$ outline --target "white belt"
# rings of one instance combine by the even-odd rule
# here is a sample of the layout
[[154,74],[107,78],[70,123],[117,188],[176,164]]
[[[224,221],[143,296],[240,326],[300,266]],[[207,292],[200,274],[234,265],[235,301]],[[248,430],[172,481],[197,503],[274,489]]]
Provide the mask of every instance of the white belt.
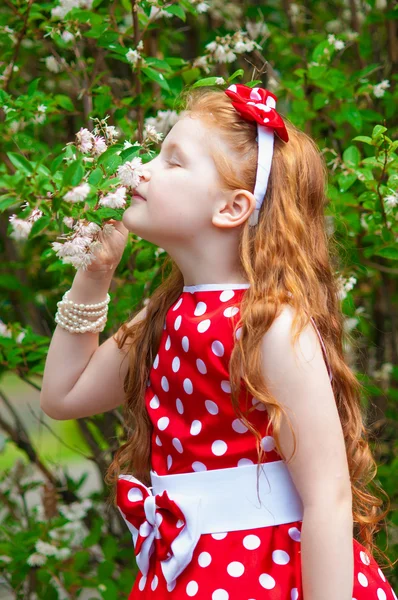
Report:
[[189,563],[201,534],[244,530],[277,525],[302,520],[303,516],[303,505],[285,462],[283,460],[260,464],[259,483],[257,490],[257,465],[160,476],[151,471],[152,488],[147,487],[131,475],[119,475],[117,494],[117,505],[132,534],[138,567],[144,575],[148,574],[150,558],[155,549],[167,584],[171,585]]

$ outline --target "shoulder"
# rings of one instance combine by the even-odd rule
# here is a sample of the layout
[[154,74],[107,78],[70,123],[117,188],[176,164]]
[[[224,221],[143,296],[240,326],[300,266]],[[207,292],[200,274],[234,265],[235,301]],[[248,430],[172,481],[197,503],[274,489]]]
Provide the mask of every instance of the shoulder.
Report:
[[304,327],[295,343],[293,345],[293,320],[298,317],[296,309],[288,304],[283,304],[278,315],[262,338],[261,346],[263,371],[267,379],[274,380],[278,383],[301,380],[307,378],[320,370],[323,375],[328,375],[318,336],[310,320]]

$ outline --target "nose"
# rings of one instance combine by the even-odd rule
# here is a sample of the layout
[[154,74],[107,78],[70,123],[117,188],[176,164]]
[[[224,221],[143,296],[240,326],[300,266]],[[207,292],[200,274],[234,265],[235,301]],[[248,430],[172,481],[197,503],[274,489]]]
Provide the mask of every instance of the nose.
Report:
[[151,173],[149,169],[148,169],[145,164],[145,168],[141,170],[143,171],[142,172],[141,179],[145,181],[147,181],[150,179],[151,175]]

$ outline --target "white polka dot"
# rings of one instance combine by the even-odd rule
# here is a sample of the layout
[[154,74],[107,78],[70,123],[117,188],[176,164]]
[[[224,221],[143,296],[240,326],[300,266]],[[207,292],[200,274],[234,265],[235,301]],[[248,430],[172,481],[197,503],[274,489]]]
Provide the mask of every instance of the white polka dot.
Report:
[[243,574],[245,569],[243,564],[237,561],[235,561],[228,564],[227,569],[228,574],[233,577],[239,577]]
[[170,471],[170,469],[172,465],[172,457],[173,456],[169,455],[167,457],[167,467]]
[[214,591],[212,595],[212,600],[227,600],[229,599],[229,595],[227,591],[223,589],[218,589]]
[[155,514],[155,522],[157,527],[159,528],[163,521],[163,517],[161,513],[157,512]]
[[172,310],[174,311],[178,309],[182,302],[183,298],[182,296],[174,306]]
[[361,572],[359,572],[357,576],[359,582],[363,587],[367,587],[368,585],[368,580],[366,576]]
[[192,467],[195,472],[203,471],[207,470],[207,467],[202,463],[198,461],[194,461],[196,462],[192,463]]
[[169,390],[169,384],[167,378],[164,376],[162,376],[161,381],[161,386],[164,391],[168,392]]
[[169,335],[166,340],[165,345],[165,350],[169,350],[171,346],[171,340],[170,335]]
[[243,544],[246,549],[251,550],[257,549],[260,546],[261,542],[259,537],[251,534],[246,536],[243,540]]
[[282,550],[276,550],[272,552],[272,559],[276,564],[283,565],[287,564],[290,560],[290,557],[288,553]]
[[207,552],[203,552],[199,555],[198,560],[198,564],[202,567],[204,568],[210,565],[212,559],[211,555]]
[[271,436],[266,436],[262,438],[261,444],[265,452],[266,451],[272,451],[275,447],[275,441],[273,437]]
[[224,392],[229,393],[231,392],[231,389],[230,382],[226,380],[223,380],[221,383],[221,387]]
[[203,360],[199,359],[196,360],[196,365],[198,370],[201,374],[205,374],[207,373],[207,369],[205,364]]
[[219,410],[218,405],[214,402],[210,400],[206,400],[205,403],[206,410],[211,414],[214,415],[218,414]]
[[221,357],[224,355],[225,349],[224,351],[224,346],[221,341],[217,340],[213,342],[211,346],[212,351],[216,356]]
[[236,339],[240,339],[242,332],[242,327],[239,327],[236,331],[235,335]]
[[173,372],[178,372],[178,371],[180,367],[180,361],[179,357],[176,356],[173,360],[172,364],[172,368]]
[[229,318],[233,316],[239,312],[239,308],[235,306],[230,306],[225,309],[223,313],[225,317]]
[[194,312],[194,315],[197,316],[201,316],[205,313],[207,309],[207,304],[201,301],[196,305]]
[[301,539],[301,534],[300,530],[296,527],[290,527],[288,531],[289,536],[295,541],[299,542]]
[[152,409],[157,409],[160,405],[160,401],[156,394],[151,400],[149,404]]
[[156,440],[155,438],[156,443],[158,446],[162,446],[162,443],[159,437],[160,436],[156,436]]
[[235,419],[232,423],[232,428],[238,433],[244,433],[248,431],[248,429],[240,419]]
[[385,576],[383,572],[380,568],[378,568],[378,572],[381,578],[385,583],[386,581],[386,580]]
[[243,458],[238,461],[238,467],[240,467],[252,465],[254,464],[252,460],[245,458]]
[[179,518],[176,524],[176,527],[180,529],[181,528],[185,525],[185,521],[180,519]]
[[198,420],[194,420],[191,425],[190,432],[190,434],[194,436],[199,434],[202,428],[202,423]]
[[228,447],[226,443],[224,441],[220,440],[216,440],[212,445],[212,452],[217,456],[222,456],[227,451]]
[[147,578],[146,576],[142,576],[139,582],[138,586],[141,592],[144,588],[147,580]]
[[184,412],[184,407],[182,402],[178,397],[176,400],[176,407],[179,414],[183,414]]
[[146,521],[144,521],[141,525],[139,529],[139,535],[142,537],[146,537],[151,533],[152,529],[151,525]]
[[198,333],[202,333],[208,330],[211,324],[211,321],[208,319],[202,321],[198,324],[197,329],[200,332]]
[[153,579],[151,583],[151,588],[153,592],[157,587],[158,583],[158,579],[157,575],[154,575]]
[[387,596],[383,589],[379,588],[377,590],[377,596],[378,600],[386,600],[387,598]]
[[184,336],[182,339],[182,346],[185,352],[188,352],[189,348],[189,340],[187,336]]
[[157,425],[159,430],[163,431],[164,430],[168,427],[169,423],[170,422],[168,417],[163,417],[159,419]]
[[266,589],[272,589],[274,588],[276,583],[273,577],[272,577],[268,574],[265,573],[261,574],[259,578],[259,582],[262,587]]
[[173,445],[179,453],[183,453],[183,447],[181,441],[177,438],[173,438],[172,443]]
[[176,319],[174,323],[174,329],[177,330],[179,329],[181,324],[182,318],[182,317],[180,314]]
[[172,592],[176,586],[176,580],[174,580],[171,584],[167,584],[167,591]]
[[197,582],[195,581],[191,581],[187,584],[186,588],[186,592],[188,596],[192,597],[196,595],[198,591],[199,587]]
[[361,560],[365,565],[369,565],[370,563],[370,559],[368,555],[363,551],[360,551],[360,556]]
[[253,396],[252,400],[252,404],[255,408],[256,410],[261,411],[266,411],[266,406],[260,402],[255,398]]
[[156,369],[158,367],[159,361],[159,355],[157,354],[154,361],[153,366]]
[[143,500],[143,495],[141,490],[137,488],[133,488],[128,491],[127,497],[130,502],[137,502],[141,500]]
[[235,294],[234,290],[224,290],[220,295],[220,300],[223,302],[225,302],[231,299],[235,296]]
[[291,600],[298,600],[299,597],[298,590],[297,588],[292,588],[290,596],[291,596]]
[[183,386],[184,390],[187,394],[192,394],[193,390],[193,386],[192,382],[189,378],[185,378],[183,382]]
[[215,533],[210,535],[216,540],[220,540],[224,539],[227,535],[227,532],[221,532],[219,533]]

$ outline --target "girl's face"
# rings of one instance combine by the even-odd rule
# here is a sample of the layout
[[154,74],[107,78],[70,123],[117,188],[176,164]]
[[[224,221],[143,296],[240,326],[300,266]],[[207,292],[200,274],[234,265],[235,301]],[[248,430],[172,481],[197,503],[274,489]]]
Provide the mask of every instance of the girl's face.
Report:
[[216,228],[212,221],[213,216],[219,215],[225,204],[225,193],[221,189],[219,177],[209,151],[210,138],[213,144],[220,144],[200,119],[184,115],[173,127],[163,141],[160,154],[144,165],[144,175],[135,191],[147,200],[132,198],[131,204],[124,212],[122,221],[126,228],[143,238],[169,251],[183,247],[195,246]]

